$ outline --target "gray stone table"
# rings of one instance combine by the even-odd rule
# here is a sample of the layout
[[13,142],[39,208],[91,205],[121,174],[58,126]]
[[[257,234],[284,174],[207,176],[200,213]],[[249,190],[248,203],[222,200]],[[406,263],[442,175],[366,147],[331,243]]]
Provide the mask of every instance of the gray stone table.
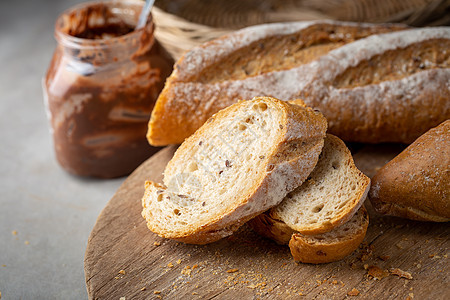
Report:
[[124,179],[106,180],[81,179],[67,174],[57,164],[55,160],[43,103],[41,80],[50,61],[56,43],[53,37],[54,22],[62,11],[81,1],[71,0],[44,0],[28,1],[0,0],[0,283],[1,299],[87,299],[84,279],[83,262],[87,239],[99,213]]

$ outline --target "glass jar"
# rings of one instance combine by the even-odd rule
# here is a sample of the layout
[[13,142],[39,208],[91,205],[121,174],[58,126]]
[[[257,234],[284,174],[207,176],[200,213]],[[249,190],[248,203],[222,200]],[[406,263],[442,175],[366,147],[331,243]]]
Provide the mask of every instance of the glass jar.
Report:
[[147,158],[160,149],[149,146],[146,140],[147,124],[155,102],[164,85],[165,79],[172,71],[173,61],[171,57],[153,37],[154,26],[150,16],[144,29],[134,30],[143,5],[142,1],[106,1],[81,4],[66,11],[58,18],[55,27],[55,35],[57,46],[47,73],[43,81],[44,96],[57,159],[60,165],[72,174],[105,178],[119,177],[128,174]]

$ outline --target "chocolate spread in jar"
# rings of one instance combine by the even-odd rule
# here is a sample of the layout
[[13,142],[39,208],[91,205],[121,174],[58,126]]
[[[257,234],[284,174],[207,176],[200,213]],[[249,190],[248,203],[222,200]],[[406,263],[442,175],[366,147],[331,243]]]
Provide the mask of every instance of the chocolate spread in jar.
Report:
[[133,32],[134,28],[123,22],[119,22],[115,24],[111,24],[100,26],[90,27],[81,32],[76,34],[75,37],[86,39],[106,39],[121,36]]
[[[109,178],[128,174],[147,158],[160,149],[149,146],[146,140],[147,124],[156,99],[164,84],[165,78],[171,73],[173,61],[159,44],[153,39],[153,25],[150,21],[143,30],[133,31],[134,25],[126,22],[137,21],[141,5],[127,3],[105,2],[84,5],[66,13],[63,21],[57,22],[55,34],[59,43],[46,77],[45,84],[50,121],[52,125],[56,156],[61,165],[72,174]],[[114,5],[115,11],[122,9],[126,12],[135,11],[134,16],[112,14],[111,5]],[[91,22],[96,18],[104,22]]]

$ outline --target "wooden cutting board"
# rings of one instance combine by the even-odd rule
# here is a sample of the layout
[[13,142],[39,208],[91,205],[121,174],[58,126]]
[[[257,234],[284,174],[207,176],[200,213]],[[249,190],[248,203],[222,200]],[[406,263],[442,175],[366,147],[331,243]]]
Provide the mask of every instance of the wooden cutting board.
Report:
[[[292,259],[288,247],[277,245],[271,241],[260,237],[245,225],[234,235],[212,244],[202,246],[179,243],[161,238],[149,231],[141,214],[141,200],[144,190],[144,181],[148,179],[161,182],[163,169],[175,151],[175,147],[167,147],[142,164],[122,185],[100,214],[89,238],[85,258],[85,275],[89,299],[298,299],[340,299],[356,295],[360,298],[379,299],[450,299],[449,270],[448,264],[450,224],[418,222],[391,217],[383,217],[376,215],[368,202],[366,204],[371,218],[366,238],[360,248],[342,261],[321,265],[295,263]],[[351,147],[358,167],[370,177],[383,165],[403,149],[400,145],[382,146],[357,146]],[[394,268],[410,273],[412,279],[403,278],[391,273]]]

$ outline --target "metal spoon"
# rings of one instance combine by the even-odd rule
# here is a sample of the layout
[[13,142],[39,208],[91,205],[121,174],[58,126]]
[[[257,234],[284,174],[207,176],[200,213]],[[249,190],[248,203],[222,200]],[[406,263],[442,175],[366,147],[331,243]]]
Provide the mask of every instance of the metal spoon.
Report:
[[151,10],[155,1],[156,0],[146,0],[145,4],[140,14],[135,30],[138,30],[144,27],[145,25]]

